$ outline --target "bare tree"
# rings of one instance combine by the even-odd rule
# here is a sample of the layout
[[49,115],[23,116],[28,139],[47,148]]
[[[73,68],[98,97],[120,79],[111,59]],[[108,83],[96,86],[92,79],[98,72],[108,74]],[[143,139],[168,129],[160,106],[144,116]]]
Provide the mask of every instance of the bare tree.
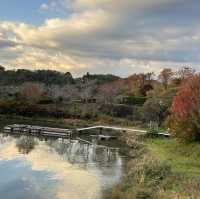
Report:
[[60,99],[64,100],[65,101],[72,101],[70,100],[78,98],[79,94],[78,88],[75,87],[77,86],[70,84],[72,85],[68,85],[61,87],[57,85],[54,85],[48,88],[48,93],[50,97],[56,101]]
[[172,70],[170,68],[167,68],[163,69],[160,73],[158,77],[161,82],[166,90],[168,86],[168,85],[174,74]]
[[89,81],[84,81],[81,85],[80,93],[80,97],[85,100],[88,101],[88,99],[92,98],[95,94],[95,90],[97,89],[96,81],[94,80],[87,80]]
[[105,103],[112,103],[114,101],[114,97],[115,97],[119,94],[120,94],[121,91],[125,89],[125,86],[124,81],[121,81],[120,80],[110,83],[105,84],[99,87],[98,91],[99,95],[103,99]]
[[195,70],[193,68],[189,67],[184,67],[180,69],[177,73],[178,77],[182,80],[184,80],[190,77],[193,77],[194,73],[195,75]]

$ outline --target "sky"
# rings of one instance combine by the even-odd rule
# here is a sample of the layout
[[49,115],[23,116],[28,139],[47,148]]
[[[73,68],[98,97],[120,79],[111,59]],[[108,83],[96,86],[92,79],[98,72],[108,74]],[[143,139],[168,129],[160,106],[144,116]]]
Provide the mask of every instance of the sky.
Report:
[[16,69],[23,68],[32,70],[41,69],[49,69],[65,72],[69,71],[75,76],[81,76],[87,72],[94,73],[110,73],[124,77],[134,73],[147,72],[153,72],[158,73],[164,68],[169,67],[175,70],[184,66],[190,66],[200,71],[200,0],[7,0],[5,1],[0,1],[0,64],[4,66],[8,69]]

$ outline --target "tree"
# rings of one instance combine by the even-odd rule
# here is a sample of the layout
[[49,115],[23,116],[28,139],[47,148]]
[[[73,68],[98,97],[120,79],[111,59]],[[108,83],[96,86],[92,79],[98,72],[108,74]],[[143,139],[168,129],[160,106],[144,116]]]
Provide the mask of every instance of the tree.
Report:
[[47,95],[56,102],[63,101],[61,100],[68,102],[74,99],[76,99],[80,97],[80,93],[77,87],[75,86],[77,85],[72,84],[68,84],[68,85],[61,87],[58,85],[53,85],[48,87],[47,90]]
[[181,81],[186,80],[191,77],[195,74],[195,70],[190,67],[182,67],[177,73],[177,74]]
[[173,134],[178,137],[187,140],[200,140],[200,75],[195,75],[188,77],[187,81],[184,81],[178,91],[177,94],[174,98],[172,108],[172,116],[170,124],[171,129]]
[[4,67],[0,65],[0,72],[4,72],[5,70],[5,68]]
[[173,73],[171,69],[170,68],[167,68],[163,69],[159,75],[159,79],[163,85],[166,90],[168,87],[168,85],[171,79],[172,79]]
[[111,83],[107,83],[100,86],[98,90],[99,95],[102,99],[103,97],[104,102],[107,103],[112,103],[114,101],[114,97],[115,97],[119,94],[121,93],[124,88],[124,81],[120,80],[116,81],[115,81]]
[[139,74],[134,74],[128,77],[126,81],[127,85],[127,94],[130,95],[139,95],[146,96],[147,92],[152,89],[153,89],[152,82],[154,74],[155,73],[141,73]]
[[96,80],[92,80],[86,79],[85,80],[81,85],[80,91],[80,95],[81,99],[85,100],[86,102],[95,95],[96,87],[97,89]]
[[141,110],[142,112],[143,119],[147,122],[153,121],[158,123],[159,127],[161,125],[164,120],[166,112],[166,107],[160,99],[156,98],[152,97],[154,98],[149,98],[144,104]]
[[21,87],[21,89],[19,91],[19,96],[21,100],[24,100],[28,102],[29,103],[36,103],[40,100],[44,93],[42,86],[38,84],[32,83],[24,83]]

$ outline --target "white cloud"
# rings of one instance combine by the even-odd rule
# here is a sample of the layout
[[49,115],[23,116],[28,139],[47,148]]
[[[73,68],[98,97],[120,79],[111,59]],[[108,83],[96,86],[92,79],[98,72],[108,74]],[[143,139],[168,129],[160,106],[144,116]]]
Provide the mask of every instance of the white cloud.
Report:
[[41,3],[40,10],[46,11],[50,8],[49,7],[47,4],[43,3],[42,5]]
[[[0,53],[0,57],[3,58],[2,62],[18,67],[30,66],[30,68],[51,68],[64,71],[70,70],[78,75],[88,70],[95,72],[106,72],[125,75],[129,73],[154,70],[159,71],[161,67],[172,65],[177,66],[185,63],[192,64],[198,68],[196,63],[200,62],[199,50],[200,36],[199,32],[200,26],[192,24],[186,16],[180,17],[180,13],[176,13],[176,6],[180,7],[187,3],[183,0],[151,0],[147,1],[129,0],[92,0],[60,0],[51,2],[40,6],[44,9],[55,8],[62,5],[72,12],[67,18],[56,18],[48,19],[40,26],[34,26],[29,24],[9,22],[4,21],[0,23],[0,48],[5,48]],[[8,56],[2,57],[9,52],[13,54]]]

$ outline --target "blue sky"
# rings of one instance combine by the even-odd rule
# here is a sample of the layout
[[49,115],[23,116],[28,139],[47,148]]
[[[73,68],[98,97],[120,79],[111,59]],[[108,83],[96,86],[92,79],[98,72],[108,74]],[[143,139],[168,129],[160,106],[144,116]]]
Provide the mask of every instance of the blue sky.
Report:
[[0,64],[4,65],[9,69],[27,68],[30,69],[52,69],[66,72],[69,71],[78,76],[90,71],[92,73],[111,73],[123,76],[127,76],[133,73],[146,72],[153,71],[157,73],[165,67],[170,67],[176,70],[183,66],[190,66],[200,71],[200,0],[194,0],[109,0],[9,0],[0,2]]
[[42,11],[40,8],[41,5],[44,4],[48,5],[51,2],[47,0],[7,0],[1,2],[0,11],[0,18],[1,20],[14,21],[27,23],[31,24],[38,25],[42,24],[47,18],[55,18],[60,17],[62,18],[67,16],[67,12],[65,12],[60,7],[59,11],[54,10],[50,10],[47,12]]

